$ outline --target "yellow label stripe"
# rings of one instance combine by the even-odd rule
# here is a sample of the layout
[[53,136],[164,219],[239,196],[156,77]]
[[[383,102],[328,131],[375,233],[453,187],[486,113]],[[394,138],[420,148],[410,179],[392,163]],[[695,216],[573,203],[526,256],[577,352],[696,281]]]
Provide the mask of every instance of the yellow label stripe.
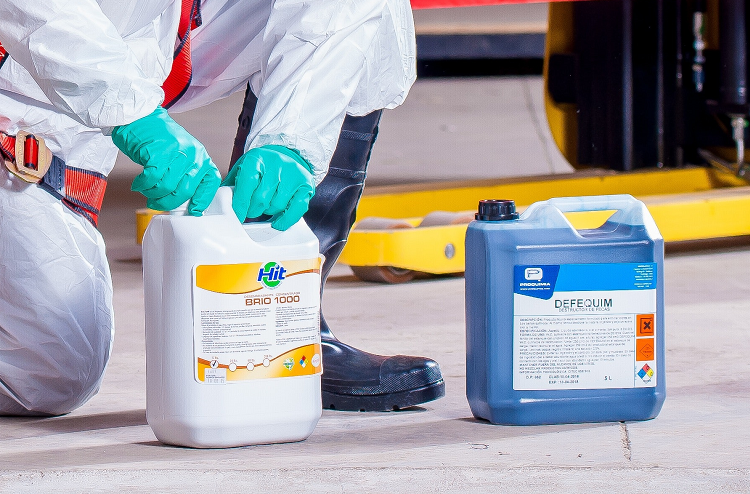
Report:
[[[197,287],[213,292],[228,294],[242,294],[249,293],[265,288],[258,280],[258,274],[266,263],[250,263],[246,264],[199,265],[195,268],[195,283]],[[302,274],[320,272],[320,257],[311,259],[284,261],[280,262],[287,271],[286,277]]]

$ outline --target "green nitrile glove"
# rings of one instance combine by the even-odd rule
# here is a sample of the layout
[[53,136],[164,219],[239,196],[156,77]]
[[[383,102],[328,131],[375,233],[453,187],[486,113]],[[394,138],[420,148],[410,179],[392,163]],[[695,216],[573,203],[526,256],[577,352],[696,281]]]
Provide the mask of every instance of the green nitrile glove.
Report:
[[201,216],[204,210],[209,206],[221,183],[220,173],[202,144],[172,119],[164,108],[159,107],[151,114],[126,125],[115,127],[111,135],[114,143],[123,153],[136,163],[141,165],[145,168],[133,181],[131,189],[144,195],[147,199],[147,206],[152,209],[165,211],[173,209],[190,200],[187,209],[189,215]]
[[257,148],[250,149],[235,163],[222,185],[234,185],[233,209],[238,218],[243,221],[247,218],[255,218],[264,214],[275,215],[272,221],[272,227],[278,230],[286,230],[302,218],[315,191],[315,186],[310,164],[295,151],[280,145],[268,145]]

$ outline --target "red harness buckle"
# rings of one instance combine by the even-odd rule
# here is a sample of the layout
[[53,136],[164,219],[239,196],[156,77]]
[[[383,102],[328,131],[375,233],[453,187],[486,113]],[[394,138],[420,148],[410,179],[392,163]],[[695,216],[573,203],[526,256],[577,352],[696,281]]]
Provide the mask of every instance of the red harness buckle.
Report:
[[24,131],[19,131],[15,137],[2,133],[2,152],[6,168],[12,173],[28,183],[39,183],[47,172],[52,161],[52,154],[47,147],[43,138],[38,138]]

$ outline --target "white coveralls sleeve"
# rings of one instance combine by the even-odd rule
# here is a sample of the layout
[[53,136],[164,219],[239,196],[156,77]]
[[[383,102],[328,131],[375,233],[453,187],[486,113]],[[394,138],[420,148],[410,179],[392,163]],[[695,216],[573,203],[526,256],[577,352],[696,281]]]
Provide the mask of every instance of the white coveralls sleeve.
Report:
[[393,108],[402,102],[415,78],[413,22],[408,1],[359,0],[300,2],[293,0],[277,0],[273,4],[263,38],[261,71],[250,78],[253,91],[259,98],[246,149],[269,144],[283,145],[296,150],[313,165],[316,184],[323,180],[336,145],[346,112],[359,116],[381,108]]
[[[164,97],[160,86],[170,69],[180,11],[180,0],[0,0],[0,41],[10,55],[0,69],[0,130],[13,134],[22,129],[44,138],[54,154],[69,166],[107,175],[114,165],[117,149],[99,129],[124,124],[151,113]],[[0,165],[0,415],[59,415],[78,408],[98,391],[111,352],[114,326],[112,282],[102,237],[95,227],[56,197],[37,185],[25,183]]]
[[11,55],[33,78],[54,107],[89,127],[107,130],[112,127],[129,123],[151,113],[161,102],[164,96],[160,86],[170,67],[162,67],[149,77],[141,67],[141,62],[95,0],[36,0],[30,1],[0,0],[0,41]]

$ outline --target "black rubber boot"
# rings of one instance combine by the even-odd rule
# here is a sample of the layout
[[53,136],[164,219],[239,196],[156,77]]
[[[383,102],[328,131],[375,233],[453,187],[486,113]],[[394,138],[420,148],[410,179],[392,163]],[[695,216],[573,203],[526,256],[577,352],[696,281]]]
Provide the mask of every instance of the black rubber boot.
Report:
[[[359,350],[339,341],[332,333],[321,311],[321,331],[323,354],[322,394],[324,408],[352,411],[382,411],[400,409],[424,403],[445,396],[445,386],[438,364],[433,360],[420,357],[375,355]],[[327,175],[317,188],[304,219],[320,240],[320,251],[326,258],[321,270],[322,283],[321,296],[327,277],[343,249],[355,219],[357,205],[361,196],[371,149],[376,137],[381,110],[362,117],[346,117]]]
[[[432,359],[399,355],[395,356],[381,356],[364,352],[339,341],[330,330],[321,312],[321,333],[323,353],[322,395],[324,408],[349,411],[386,411],[406,408],[437,399],[445,395],[445,386],[438,364]],[[370,153],[376,137],[381,110],[362,117],[346,116],[336,150],[325,178],[318,186],[304,219],[320,241],[320,251],[326,258],[321,270],[321,300],[327,277],[343,249],[356,216],[356,208],[362,193]],[[257,99],[248,88],[242,112],[238,120],[239,125],[232,158],[232,164],[241,156],[251,123]]]

